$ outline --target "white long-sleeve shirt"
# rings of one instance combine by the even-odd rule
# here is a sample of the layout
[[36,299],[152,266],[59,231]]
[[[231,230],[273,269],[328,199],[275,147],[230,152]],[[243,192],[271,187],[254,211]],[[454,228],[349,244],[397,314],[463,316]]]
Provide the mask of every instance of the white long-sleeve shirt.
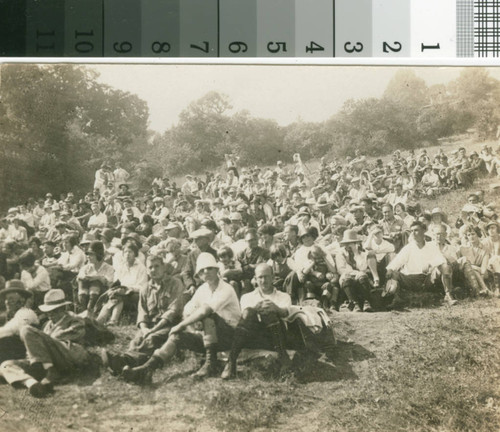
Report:
[[428,274],[431,269],[447,263],[446,260],[436,244],[427,241],[422,248],[419,248],[416,242],[413,241],[404,247],[400,251],[387,267],[387,270],[398,271],[405,275]]
[[62,266],[64,270],[71,271],[77,273],[84,264],[86,260],[86,256],[84,252],[79,247],[75,245],[70,252],[65,251],[61,255],[57,262],[58,264]]
[[38,266],[34,277],[27,270],[22,270],[20,278],[27,290],[36,291],[47,292],[51,287],[50,279],[48,271],[42,266]]
[[4,326],[0,327],[0,338],[14,336],[18,336],[22,327],[26,325],[37,325],[39,322],[38,318],[36,314],[33,310],[26,307],[22,307],[14,314],[13,318],[8,321]]

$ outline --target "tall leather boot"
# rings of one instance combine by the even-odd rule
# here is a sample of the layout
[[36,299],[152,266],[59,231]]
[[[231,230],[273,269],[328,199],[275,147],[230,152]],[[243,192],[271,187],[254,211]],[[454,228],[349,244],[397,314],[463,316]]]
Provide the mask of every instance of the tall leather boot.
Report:
[[285,376],[290,372],[291,368],[291,361],[286,351],[285,344],[285,335],[280,323],[274,323],[267,327],[271,334],[273,346],[278,355],[279,360],[281,364],[280,375]]
[[332,307],[337,311],[339,311],[340,303],[339,305],[339,300],[340,290],[339,286],[335,285],[333,285],[332,290],[330,302],[331,307]]
[[321,351],[317,344],[313,334],[301,320],[297,320],[298,325],[302,339],[304,343],[306,350],[315,357],[317,358],[321,355],[320,351]]
[[89,316],[92,317],[94,316],[94,309],[96,304],[99,297],[99,295],[95,294],[90,294],[87,308]]
[[195,378],[199,378],[212,377],[217,375],[217,348],[215,343],[206,347],[206,355],[205,362],[201,368],[193,375]]
[[122,375],[125,381],[133,383],[140,385],[149,384],[152,382],[152,373],[163,366],[163,362],[161,358],[153,355],[147,362],[140,366],[133,368],[126,366],[123,368]]
[[245,329],[241,328],[236,328],[234,333],[232,347],[229,356],[228,361],[221,375],[221,379],[228,380],[236,378],[237,366],[237,359],[247,340],[249,336],[249,332]]
[[89,300],[89,295],[87,294],[79,294],[78,297],[78,301],[79,311],[83,311],[87,309],[88,304]]
[[500,295],[500,273],[493,273],[493,287],[495,297]]
[[363,311],[367,312],[371,312],[375,310],[375,305],[372,294],[371,293],[371,286],[368,278],[362,278],[359,282],[361,287],[362,293],[363,299],[364,297],[363,307]]
[[476,296],[480,294],[481,288],[476,278],[476,275],[470,264],[471,263],[465,263],[463,267],[463,271],[464,275],[465,278],[473,296]]

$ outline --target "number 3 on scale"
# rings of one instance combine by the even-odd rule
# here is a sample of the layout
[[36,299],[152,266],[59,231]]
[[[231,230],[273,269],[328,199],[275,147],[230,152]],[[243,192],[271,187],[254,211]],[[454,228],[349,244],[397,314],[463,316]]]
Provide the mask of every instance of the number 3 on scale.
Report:
[[354,52],[358,53],[362,51],[364,47],[362,43],[360,42],[356,42],[353,47],[352,42],[347,42],[344,44],[344,48],[345,52],[349,53],[353,53]]

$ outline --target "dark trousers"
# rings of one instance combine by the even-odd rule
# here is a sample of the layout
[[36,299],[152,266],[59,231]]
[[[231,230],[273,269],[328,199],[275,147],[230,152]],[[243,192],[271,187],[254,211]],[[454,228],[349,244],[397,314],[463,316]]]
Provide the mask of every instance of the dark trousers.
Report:
[[162,347],[154,351],[154,355],[160,358],[165,362],[169,360],[171,356],[170,351],[171,346],[175,344],[176,349],[185,349],[200,353],[204,353],[207,347],[215,346],[218,351],[225,351],[230,349],[232,344],[234,333],[234,328],[218,315],[214,313],[203,320],[203,331],[185,331],[169,336],[167,342],[162,345]]
[[0,363],[6,360],[12,360],[21,359],[25,358],[26,354],[26,350],[24,345],[19,336],[10,336],[8,337],[0,338]]
[[145,337],[139,332],[130,343],[128,351],[124,355],[127,360],[127,364],[133,367],[138,366],[146,362],[156,349],[160,348],[163,344],[167,342],[171,328],[170,326],[161,329]]

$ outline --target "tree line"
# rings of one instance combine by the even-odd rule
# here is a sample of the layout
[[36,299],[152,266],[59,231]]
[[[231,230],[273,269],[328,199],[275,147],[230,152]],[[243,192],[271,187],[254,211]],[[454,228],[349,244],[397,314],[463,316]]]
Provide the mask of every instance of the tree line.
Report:
[[149,113],[147,103],[137,96],[98,82],[98,73],[88,67],[77,65],[4,65],[1,69],[0,84],[0,176],[3,193],[0,199],[0,209],[32,196],[39,196],[49,190],[53,193],[88,191],[92,185],[94,172],[103,160],[117,160],[133,174],[136,182],[146,186],[154,176],[175,176],[187,173],[200,173],[222,166],[226,152],[238,155],[243,165],[270,165],[279,160],[290,162],[294,153],[300,153],[304,160],[321,157],[344,158],[359,149],[365,154],[375,156],[401,149],[409,149],[436,144],[438,139],[462,133],[473,127],[479,140],[493,139],[500,121],[500,83],[483,68],[464,68],[457,79],[445,84],[429,86],[410,69],[399,69],[389,83],[382,97],[345,101],[341,109],[327,120],[320,122],[296,121],[283,127],[273,120],[254,117],[247,111],[233,112],[230,99],[224,94],[210,92],[190,104],[181,112],[177,124],[160,134],[149,129]]

